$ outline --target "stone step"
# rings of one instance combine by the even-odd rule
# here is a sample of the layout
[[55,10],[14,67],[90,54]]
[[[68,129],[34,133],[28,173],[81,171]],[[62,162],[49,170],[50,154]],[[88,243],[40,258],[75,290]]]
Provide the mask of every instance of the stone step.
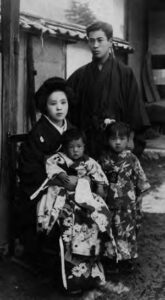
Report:
[[154,159],[165,158],[165,149],[158,149],[154,148],[156,149],[152,148],[146,148],[143,153],[142,157],[150,159]]
[[144,151],[143,156],[149,158],[154,159],[158,159],[164,157],[165,157],[165,135],[161,135],[158,137],[150,140],[146,140],[146,147]]

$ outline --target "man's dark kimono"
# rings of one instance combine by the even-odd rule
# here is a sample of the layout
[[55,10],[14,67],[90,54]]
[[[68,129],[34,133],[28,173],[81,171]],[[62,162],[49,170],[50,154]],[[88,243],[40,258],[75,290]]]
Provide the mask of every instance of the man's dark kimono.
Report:
[[74,103],[70,103],[70,113],[72,122],[86,132],[88,140],[90,154],[97,158],[99,151],[102,146],[102,136],[101,128],[105,119],[109,118],[128,123],[133,131],[136,133],[134,143],[140,145],[140,147],[144,148],[144,142],[140,141],[139,137],[146,127],[150,125],[145,109],[144,105],[140,98],[137,83],[131,68],[116,60],[115,58],[109,57],[107,61],[105,62],[101,71],[99,70],[95,61],[92,62],[78,69],[69,77],[68,82],[69,86],[72,87],[75,93],[75,99]]

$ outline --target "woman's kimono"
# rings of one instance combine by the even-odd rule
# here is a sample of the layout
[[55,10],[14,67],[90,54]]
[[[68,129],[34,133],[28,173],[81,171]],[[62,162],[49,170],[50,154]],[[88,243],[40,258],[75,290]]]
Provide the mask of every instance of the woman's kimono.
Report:
[[[57,152],[60,147],[62,143],[62,135],[56,127],[50,122],[46,116],[42,115],[35,125],[28,134],[26,139],[24,143],[22,143],[19,156],[18,174],[20,179],[19,186],[19,190],[20,194],[15,204],[16,222],[17,229],[16,236],[20,238],[24,245],[26,251],[35,254],[38,243],[38,238],[36,234],[36,210],[37,202],[41,199],[41,194],[33,201],[29,200],[31,194],[35,192],[40,186],[47,176],[45,168],[45,158],[50,156]],[[74,127],[66,120],[66,131]]]
[[[38,205],[37,215],[38,217],[38,230],[43,230],[49,233],[56,221],[58,222],[61,233],[60,237],[61,267],[63,283],[65,288],[70,290],[85,289],[100,283],[105,283],[104,271],[100,262],[99,262],[101,253],[104,251],[105,243],[109,241],[115,253],[116,248],[111,229],[111,215],[107,206],[103,199],[97,194],[92,191],[95,185],[99,184],[108,185],[108,181],[99,164],[91,158],[85,156],[77,162],[74,162],[63,153],[57,153],[48,159],[46,163],[46,168],[48,176],[47,180],[58,174],[62,171],[66,171],[68,175],[77,175],[78,179],[75,191],[67,191],[63,186],[49,186],[46,194],[42,198]],[[42,186],[32,197],[34,197],[42,190],[48,186],[46,181]]]

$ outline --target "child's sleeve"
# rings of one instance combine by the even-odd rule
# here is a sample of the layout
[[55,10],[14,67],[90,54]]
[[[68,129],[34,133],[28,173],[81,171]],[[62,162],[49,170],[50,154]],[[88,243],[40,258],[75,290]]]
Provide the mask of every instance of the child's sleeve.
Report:
[[142,167],[140,162],[136,156],[132,154],[133,162],[133,177],[137,195],[138,196],[149,189],[150,187],[149,181],[148,180]]
[[46,159],[45,166],[46,164],[46,169],[47,177],[43,183],[40,186],[30,197],[31,201],[32,200],[37,197],[37,196],[42,190],[46,189],[49,185],[49,180],[56,176],[62,172],[65,172],[63,168],[62,167],[62,163],[63,165],[64,161],[60,156],[58,153],[56,154],[55,154]]
[[62,166],[66,163],[65,162],[64,159],[60,156],[61,155],[57,153],[50,157],[46,160],[46,172],[49,179],[61,173],[61,172],[65,172],[66,173]]
[[87,170],[87,175],[90,175],[92,180],[97,182],[98,183],[102,184],[109,185],[108,180],[105,174],[102,169],[100,164],[93,159],[92,158],[88,158],[90,159],[86,162]]

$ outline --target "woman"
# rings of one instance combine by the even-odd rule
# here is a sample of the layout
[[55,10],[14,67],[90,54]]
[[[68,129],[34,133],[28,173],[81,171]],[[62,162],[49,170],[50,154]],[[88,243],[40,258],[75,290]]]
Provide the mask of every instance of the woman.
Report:
[[37,245],[36,224],[36,206],[41,196],[37,197],[34,201],[30,201],[30,197],[34,191],[38,188],[46,177],[47,176],[45,168],[45,159],[56,152],[60,147],[63,132],[72,127],[69,123],[66,118],[68,111],[68,101],[72,96],[72,92],[70,88],[68,88],[64,79],[57,77],[46,80],[35,94],[36,107],[41,114],[40,118],[29,133],[26,141],[22,144],[19,162],[20,192],[20,208],[19,206],[20,214],[20,228],[23,239],[24,246],[26,251],[29,252],[35,253]]

